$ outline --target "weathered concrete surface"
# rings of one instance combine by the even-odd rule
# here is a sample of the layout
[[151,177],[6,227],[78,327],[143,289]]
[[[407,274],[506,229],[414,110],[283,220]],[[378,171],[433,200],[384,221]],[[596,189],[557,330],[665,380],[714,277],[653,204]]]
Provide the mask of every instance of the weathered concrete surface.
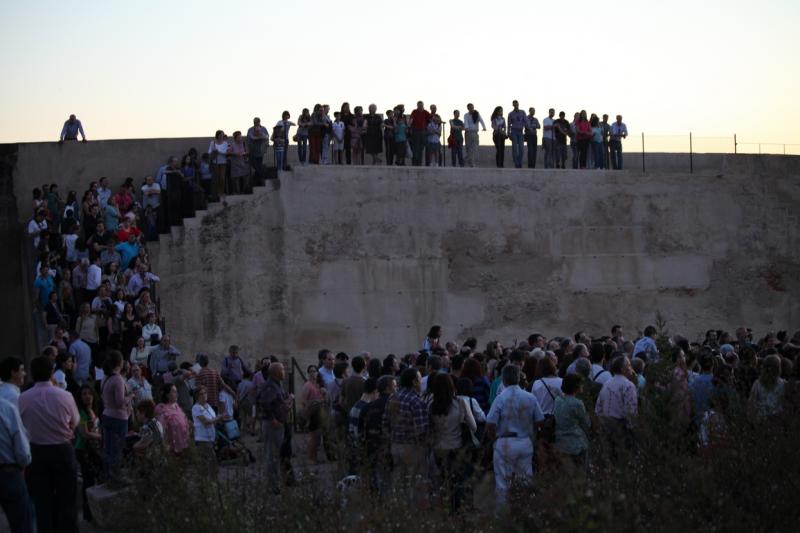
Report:
[[[210,138],[169,138],[165,139],[143,139],[92,141],[87,143],[69,142],[60,145],[54,142],[46,143],[22,143],[11,145],[0,145],[10,147],[18,154],[13,173],[13,192],[17,199],[20,222],[29,219],[31,215],[31,192],[34,187],[54,183],[58,184],[63,199],[71,189],[80,197],[90,182],[107,175],[112,186],[117,187],[128,177],[132,177],[137,185],[141,184],[145,175],[154,174],[170,155],[181,156],[194,147],[200,154],[208,150]],[[650,153],[646,154],[645,165],[647,172],[689,172],[689,154]],[[702,174],[718,174],[723,172],[729,156],[718,154],[695,154],[693,158],[694,172]],[[480,146],[477,162],[479,167],[494,168],[494,146]],[[635,172],[642,172],[642,155],[637,153],[625,153],[625,168]],[[290,164],[296,162],[297,150],[293,145],[288,152]],[[506,149],[506,167],[513,166],[509,144]],[[543,168],[544,157],[540,146],[538,165]],[[265,158],[268,163],[272,161],[272,149]],[[489,137],[485,136],[484,141],[489,143]],[[451,161],[448,152],[447,165]],[[749,157],[740,155],[737,159]]]
[[367,349],[378,355],[417,350],[430,324],[442,324],[447,338],[509,341],[534,331],[569,335],[579,328],[601,335],[617,322],[631,332],[653,322],[657,310],[667,318],[670,329],[695,337],[708,327],[733,328],[743,323],[758,330],[800,327],[800,223],[800,165],[795,158],[746,158],[722,161],[721,176],[565,171],[520,171],[390,168],[305,167],[283,175],[280,181],[189,221],[157,246],[154,270],[162,276],[161,295],[168,328],[184,353],[203,351],[219,356],[234,341],[251,357],[273,353],[296,355],[309,361],[321,346],[353,353]]

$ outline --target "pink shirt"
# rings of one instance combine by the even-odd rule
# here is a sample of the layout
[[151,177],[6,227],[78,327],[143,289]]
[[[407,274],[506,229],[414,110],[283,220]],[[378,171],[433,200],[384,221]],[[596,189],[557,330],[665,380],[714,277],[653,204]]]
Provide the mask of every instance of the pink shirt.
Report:
[[103,415],[113,418],[123,420],[127,420],[129,416],[128,407],[129,403],[126,397],[126,385],[124,379],[118,374],[113,374],[104,381],[102,387],[102,398],[104,407],[103,411]]
[[155,411],[155,416],[165,430],[165,440],[170,450],[176,453],[180,453],[189,447],[190,443],[190,432],[188,419],[177,403],[163,404],[157,404]]
[[629,419],[636,416],[638,404],[638,394],[636,386],[624,376],[619,374],[614,376],[604,384],[598,396],[595,411],[598,416],[604,416],[616,419]]
[[74,431],[80,420],[79,414],[75,401],[70,393],[52,385],[51,381],[35,383],[33,387],[21,394],[18,401],[19,410],[23,423],[27,430],[30,442],[36,445],[55,445],[71,443],[74,437]]

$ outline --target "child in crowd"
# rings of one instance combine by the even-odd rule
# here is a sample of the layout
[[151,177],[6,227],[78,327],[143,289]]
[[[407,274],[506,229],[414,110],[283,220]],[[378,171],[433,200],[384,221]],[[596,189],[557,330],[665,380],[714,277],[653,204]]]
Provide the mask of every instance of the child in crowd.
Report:
[[334,112],[333,134],[334,138],[334,159],[337,164],[342,164],[342,160],[344,145],[344,140],[345,126],[344,122],[340,120],[340,112]]
[[273,128],[272,139],[275,156],[275,165],[278,171],[282,170],[285,166],[286,142],[283,126],[278,125]]
[[434,161],[436,167],[440,165],[441,148],[441,118],[437,115],[433,115],[430,120],[427,127],[428,135],[427,139],[426,162],[426,166],[430,166],[432,161]]
[[162,425],[155,417],[155,405],[152,399],[145,399],[138,403],[135,410],[137,422],[139,423],[138,439],[133,446],[134,451],[140,453],[144,453],[148,450],[160,451],[164,446],[164,430]]

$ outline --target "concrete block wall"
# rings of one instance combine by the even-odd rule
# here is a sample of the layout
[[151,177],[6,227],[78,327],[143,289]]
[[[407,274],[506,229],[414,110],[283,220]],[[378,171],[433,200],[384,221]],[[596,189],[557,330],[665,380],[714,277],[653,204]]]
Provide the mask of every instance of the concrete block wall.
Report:
[[672,330],[694,338],[711,326],[732,329],[744,323],[758,331],[800,328],[800,282],[798,209],[799,175],[739,174],[712,176],[565,171],[521,171],[391,168],[303,167],[248,195],[231,199],[227,208],[216,204],[157,245],[156,271],[162,276],[161,296],[168,324],[179,347],[189,353],[203,351],[219,357],[234,341],[250,356],[272,354],[293,355],[308,363],[322,346],[354,354],[366,349],[379,356],[417,350],[431,324],[442,324],[447,340],[477,336],[481,344],[495,339],[508,343],[535,331],[565,335],[580,329],[602,335],[615,323],[623,324],[631,336],[654,321],[659,310]]

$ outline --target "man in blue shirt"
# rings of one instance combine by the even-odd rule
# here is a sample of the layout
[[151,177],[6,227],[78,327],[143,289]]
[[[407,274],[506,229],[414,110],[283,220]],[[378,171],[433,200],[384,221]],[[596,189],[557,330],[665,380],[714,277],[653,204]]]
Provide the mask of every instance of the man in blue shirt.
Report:
[[68,120],[64,124],[60,135],[59,144],[66,140],[76,140],[79,132],[82,138],[82,142],[86,142],[86,138],[80,120],[78,120],[74,114],[71,114]]
[[621,170],[623,165],[622,148],[621,141],[628,136],[628,131],[626,126],[622,121],[622,116],[617,114],[616,121],[611,126],[609,143],[611,152],[611,158],[612,168],[616,170]]
[[713,376],[713,355],[710,353],[705,353],[700,356],[699,361],[701,369],[701,374],[691,381],[689,386],[692,402],[693,414],[696,419],[700,420],[705,412],[710,408],[710,400],[714,391]]
[[131,260],[139,254],[139,247],[136,243],[136,235],[132,232],[128,234],[128,241],[117,245],[114,249],[121,254],[120,272],[126,270]]
[[515,168],[522,168],[524,140],[524,131],[527,124],[527,118],[524,112],[520,110],[518,100],[512,101],[513,110],[508,114],[507,125],[509,134],[512,144],[512,156]]
[[7,518],[11,531],[28,532],[33,532],[35,528],[35,511],[25,481],[23,473],[25,468],[31,463],[31,452],[26,430],[21,420],[17,407],[7,400],[0,398],[0,462],[3,466],[0,470],[0,503]]
[[535,425],[545,419],[539,403],[534,395],[521,389],[519,385],[521,371],[517,366],[509,364],[503,368],[502,377],[505,390],[494,401],[487,417],[487,433],[491,439],[495,438],[493,463],[495,475],[497,503],[501,505],[505,503],[511,480],[515,478],[517,482],[528,482],[532,481],[535,432]]
[[657,332],[656,328],[653,326],[647,326],[644,331],[644,336],[637,341],[634,347],[633,353],[634,357],[640,357],[649,363],[657,362],[660,358],[655,339]]
[[43,264],[40,268],[40,274],[33,283],[35,293],[38,298],[39,306],[41,310],[45,309],[48,303],[50,294],[55,290],[55,284],[53,279],[49,272],[49,267]]
[[70,343],[68,353],[74,357],[75,361],[75,367],[73,371],[73,377],[78,385],[81,385],[88,382],[90,375],[92,358],[91,347],[81,339],[76,331],[70,331]]

